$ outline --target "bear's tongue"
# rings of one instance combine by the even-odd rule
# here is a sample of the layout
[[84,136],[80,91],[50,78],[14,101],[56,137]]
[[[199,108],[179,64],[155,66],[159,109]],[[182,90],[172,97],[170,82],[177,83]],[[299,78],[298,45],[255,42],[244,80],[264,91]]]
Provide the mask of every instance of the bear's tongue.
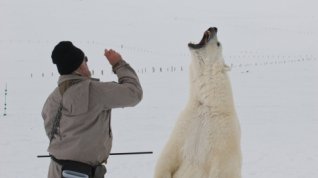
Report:
[[206,31],[204,34],[202,41],[203,40],[204,40],[204,44],[208,43],[208,42],[211,38],[211,32],[210,31]]
[[213,36],[211,31],[210,30],[206,30],[208,31],[205,31],[203,36],[200,42],[196,44],[194,43],[189,43],[188,45],[190,48],[197,49],[201,48],[209,42],[209,41]]

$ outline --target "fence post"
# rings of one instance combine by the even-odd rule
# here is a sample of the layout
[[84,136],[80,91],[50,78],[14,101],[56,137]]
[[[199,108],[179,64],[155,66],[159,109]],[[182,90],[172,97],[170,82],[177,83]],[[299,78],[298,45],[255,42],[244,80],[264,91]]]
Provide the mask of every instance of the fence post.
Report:
[[7,96],[7,90],[8,92],[7,87],[7,83],[6,86],[5,91],[5,95],[4,108],[4,112],[3,116],[6,116],[8,114],[6,112],[7,108],[7,104],[6,100]]

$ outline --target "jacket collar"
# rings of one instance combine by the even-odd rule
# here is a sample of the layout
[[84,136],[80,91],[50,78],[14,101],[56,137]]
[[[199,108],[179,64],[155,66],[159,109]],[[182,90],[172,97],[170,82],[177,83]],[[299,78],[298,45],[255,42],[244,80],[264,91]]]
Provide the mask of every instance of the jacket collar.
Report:
[[100,81],[100,80],[96,78],[92,78],[84,77],[80,75],[74,74],[69,74],[67,75],[60,75],[59,79],[58,80],[58,84],[60,84],[65,81],[70,80],[75,80],[73,79],[78,80],[86,80],[90,79],[88,80]]

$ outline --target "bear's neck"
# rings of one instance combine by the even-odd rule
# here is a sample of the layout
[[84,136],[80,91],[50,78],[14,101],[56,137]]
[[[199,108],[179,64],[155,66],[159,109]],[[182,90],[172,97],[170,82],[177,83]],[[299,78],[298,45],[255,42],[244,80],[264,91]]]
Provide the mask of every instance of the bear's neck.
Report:
[[226,70],[224,63],[221,61],[217,62],[210,67],[205,69],[201,71],[200,75],[195,76],[191,76],[190,93],[190,103],[197,105],[200,105],[205,107],[209,107],[216,112],[221,113],[226,113],[230,110],[234,111],[232,91],[231,86]]

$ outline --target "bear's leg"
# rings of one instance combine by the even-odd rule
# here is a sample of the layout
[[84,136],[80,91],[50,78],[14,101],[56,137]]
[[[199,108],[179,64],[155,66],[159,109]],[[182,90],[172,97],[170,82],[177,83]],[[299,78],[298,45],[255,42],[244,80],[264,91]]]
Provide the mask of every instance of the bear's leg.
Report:
[[191,116],[192,110],[190,109],[185,109],[185,111],[181,113],[181,114],[172,133],[157,162],[155,170],[155,178],[176,178],[175,174],[178,170],[183,160],[183,152],[181,148],[184,144],[184,139],[185,139],[189,123],[189,120],[191,120]]
[[241,167],[240,160],[238,159],[233,159],[235,156],[232,157],[232,159],[228,159],[226,155],[224,154],[226,156],[219,156],[221,155],[216,156],[210,164],[211,168],[210,166],[209,178],[241,178]]
[[167,145],[166,145],[157,162],[155,170],[155,178],[173,178],[173,175],[174,173],[178,168],[180,164],[180,151],[178,145],[177,145],[175,140],[170,140]]

